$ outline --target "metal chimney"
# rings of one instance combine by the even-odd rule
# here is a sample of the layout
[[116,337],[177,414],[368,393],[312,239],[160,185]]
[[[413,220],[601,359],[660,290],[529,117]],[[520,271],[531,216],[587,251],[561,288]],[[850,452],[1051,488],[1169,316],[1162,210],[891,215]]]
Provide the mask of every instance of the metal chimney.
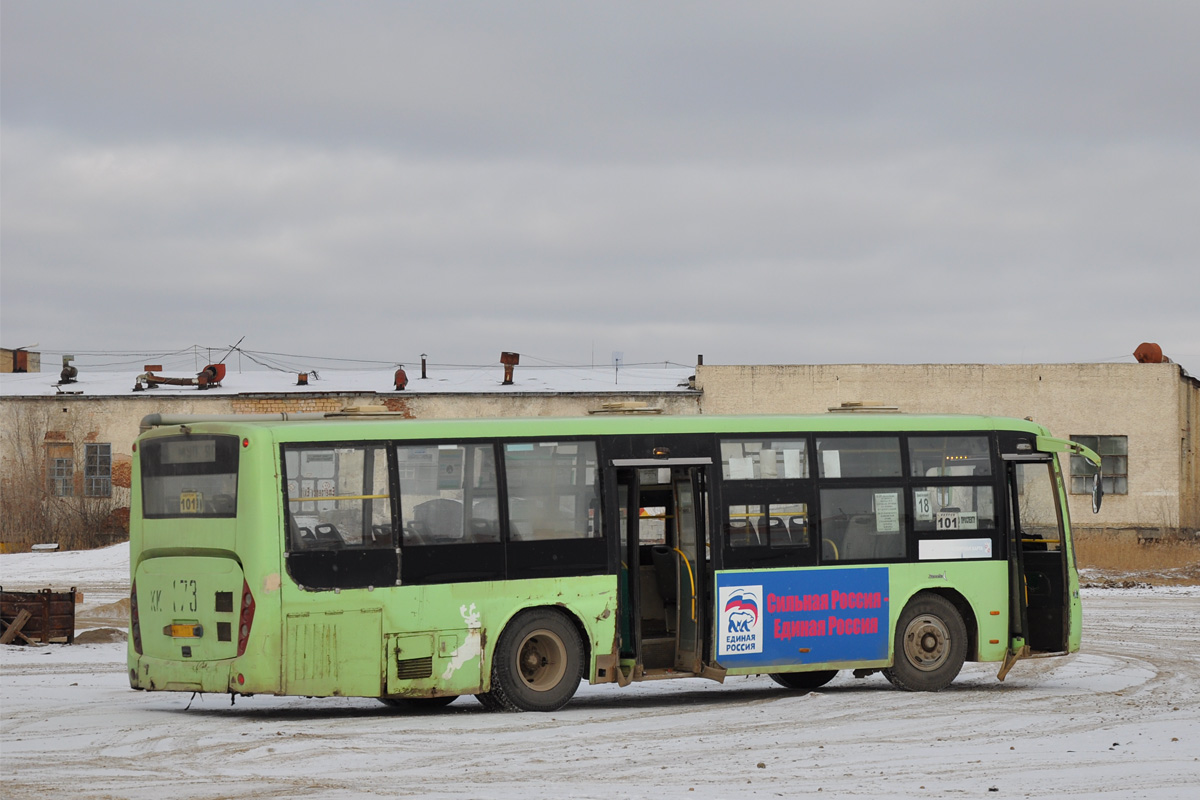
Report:
[[513,385],[513,371],[515,366],[519,364],[519,354],[514,352],[508,352],[506,351],[501,353],[501,362],[504,366],[504,379],[501,385]]

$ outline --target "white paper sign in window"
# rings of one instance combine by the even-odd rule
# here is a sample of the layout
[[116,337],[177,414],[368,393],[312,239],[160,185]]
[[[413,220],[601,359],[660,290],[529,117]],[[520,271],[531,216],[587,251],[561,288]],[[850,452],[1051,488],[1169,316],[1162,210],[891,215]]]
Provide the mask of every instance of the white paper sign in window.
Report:
[[747,480],[753,478],[753,459],[748,456],[743,458],[733,458],[729,459],[729,465],[730,479],[737,480]]
[[826,478],[841,478],[841,472],[840,452],[835,450],[829,450],[821,452],[822,460],[822,476]]
[[933,518],[931,494],[930,490],[916,490],[914,493],[914,517],[917,522],[931,522]]
[[776,451],[771,449],[760,450],[760,462],[761,478],[766,479],[776,479],[778,475]]
[[900,531],[899,514],[899,495],[895,493],[876,493],[874,497],[876,516],[876,528],[878,532],[896,532]]
[[794,449],[788,449],[783,451],[784,459],[784,477],[788,479],[799,479],[805,477],[803,473],[802,451]]

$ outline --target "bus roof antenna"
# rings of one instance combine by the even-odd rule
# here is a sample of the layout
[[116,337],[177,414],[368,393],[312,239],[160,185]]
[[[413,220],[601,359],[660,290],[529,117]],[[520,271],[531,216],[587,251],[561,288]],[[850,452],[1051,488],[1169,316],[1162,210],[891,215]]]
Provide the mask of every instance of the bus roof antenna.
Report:
[[245,338],[244,334],[235,344],[236,345],[231,346],[223,358],[217,364],[223,364],[230,354],[236,350],[240,344]]

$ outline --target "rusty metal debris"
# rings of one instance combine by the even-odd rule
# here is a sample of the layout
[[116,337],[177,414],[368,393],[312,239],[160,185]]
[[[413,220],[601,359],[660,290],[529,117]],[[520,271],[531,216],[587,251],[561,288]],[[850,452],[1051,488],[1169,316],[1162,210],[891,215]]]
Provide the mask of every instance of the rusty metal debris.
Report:
[[21,642],[25,644],[74,643],[76,588],[72,587],[69,592],[55,592],[50,589],[45,589],[35,592],[19,592],[0,590],[0,643],[5,644]]
[[201,390],[219,386],[226,375],[226,368],[223,363],[208,365],[193,378],[173,378],[158,375],[153,371],[149,369],[135,379],[135,385],[133,391],[141,391],[161,385],[195,386]]

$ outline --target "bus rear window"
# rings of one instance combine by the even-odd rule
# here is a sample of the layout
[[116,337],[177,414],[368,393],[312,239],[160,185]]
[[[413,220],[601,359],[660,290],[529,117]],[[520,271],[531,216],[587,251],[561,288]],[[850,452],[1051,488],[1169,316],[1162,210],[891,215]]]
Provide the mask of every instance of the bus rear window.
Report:
[[237,437],[220,435],[193,435],[146,439],[140,444],[143,517],[148,519],[205,517],[210,518],[231,518],[236,516],[236,501],[239,448]]

